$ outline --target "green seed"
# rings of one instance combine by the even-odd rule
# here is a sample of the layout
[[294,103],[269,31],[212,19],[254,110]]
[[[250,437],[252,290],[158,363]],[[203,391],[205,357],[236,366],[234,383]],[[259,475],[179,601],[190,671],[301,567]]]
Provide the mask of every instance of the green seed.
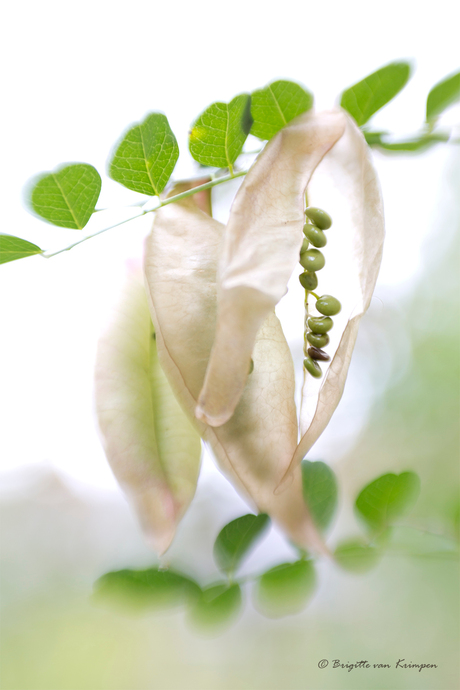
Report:
[[328,317],[309,317],[308,320],[308,327],[315,333],[324,334],[331,330],[333,326],[333,320]]
[[309,243],[307,239],[305,238],[304,237],[303,242],[300,250],[300,254],[301,254],[308,250],[309,246]]
[[299,275],[299,280],[302,286],[306,290],[315,290],[318,284],[318,280],[316,274],[306,271]]
[[322,230],[325,230],[331,227],[332,223],[332,219],[330,217],[326,212],[321,209],[314,207],[308,207],[305,212],[306,215],[316,226]]
[[323,247],[327,244],[327,240],[326,236],[323,231],[314,225],[310,224],[306,224],[304,227],[304,233],[305,235],[314,247]]
[[323,254],[319,250],[315,249],[310,249],[301,254],[300,261],[301,265],[307,270],[311,272],[317,271],[323,268],[325,264],[325,259]]
[[310,344],[318,348],[322,348],[328,345],[330,339],[327,334],[320,334],[309,332],[307,335],[307,339]]
[[316,304],[316,308],[318,311],[326,316],[333,316],[337,314],[341,311],[341,303],[337,299],[330,295],[323,295],[317,300]]
[[254,369],[254,362],[252,358],[251,357],[250,363],[248,375],[252,374],[252,373]]
[[320,365],[315,361],[308,356],[304,359],[303,363],[306,370],[314,377],[318,378],[322,376],[322,371]]

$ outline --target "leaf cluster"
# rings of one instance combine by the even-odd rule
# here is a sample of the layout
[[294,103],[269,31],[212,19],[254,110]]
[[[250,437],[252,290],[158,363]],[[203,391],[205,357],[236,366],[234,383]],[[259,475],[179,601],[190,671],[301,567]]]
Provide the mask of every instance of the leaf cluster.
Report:
[[[189,152],[201,166],[230,171],[230,177],[212,180],[211,187],[233,177],[238,159],[244,151],[244,145],[249,134],[267,142],[290,121],[313,107],[314,99],[312,93],[298,83],[286,80],[277,80],[249,94],[238,94],[229,103],[219,102],[211,104],[196,118],[189,132]],[[387,132],[370,130],[368,124],[373,115],[395,98],[407,84],[411,76],[411,64],[404,61],[397,61],[384,66],[343,91],[339,100],[341,107],[350,113],[362,129],[368,145],[393,154],[422,152],[437,144],[452,140],[450,131],[435,130],[439,116],[449,107],[460,99],[460,72],[450,75],[435,85],[427,96],[425,126],[411,138],[403,141],[392,141]],[[108,173],[111,178],[132,191],[149,196],[160,197],[170,180],[179,156],[179,148],[166,116],[160,112],[150,112],[143,120],[130,126],[115,146],[108,163]],[[41,174],[28,184],[27,200],[30,211],[47,222],[64,228],[83,230],[95,211],[101,188],[101,176],[94,167],[86,163],[62,164],[54,171]],[[40,247],[20,238],[4,234],[0,238],[0,264],[37,254],[48,257]]]

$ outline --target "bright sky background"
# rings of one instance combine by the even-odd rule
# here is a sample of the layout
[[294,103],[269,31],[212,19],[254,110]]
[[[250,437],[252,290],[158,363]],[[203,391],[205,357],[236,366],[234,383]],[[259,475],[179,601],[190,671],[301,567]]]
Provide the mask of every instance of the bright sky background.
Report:
[[[251,0],[160,3],[152,2],[46,2],[37,2],[8,3],[3,21],[2,64],[7,68],[4,83],[2,167],[3,214],[1,232],[17,235],[48,249],[61,247],[79,238],[77,232],[48,226],[27,213],[22,206],[22,189],[30,176],[69,161],[91,162],[103,174],[110,149],[127,126],[153,110],[165,111],[182,150],[175,176],[182,177],[194,170],[186,147],[189,124],[209,103],[260,87],[279,77],[304,83],[314,94],[318,110],[333,106],[340,91],[391,60],[414,59],[415,75],[402,94],[374,118],[374,126],[403,134],[413,132],[423,121],[426,96],[433,84],[460,67],[458,44],[459,10],[451,0],[427,4],[401,0],[397,2],[255,2]],[[45,461],[85,483],[106,488],[115,486],[95,430],[92,396],[92,374],[97,337],[123,275],[125,258],[138,256],[152,219],[148,216],[48,261],[36,257],[0,267],[1,311],[1,470]],[[388,237],[377,297],[387,290],[404,292],[420,267],[420,252],[434,222],[436,195],[453,152],[442,146],[420,157],[395,159],[375,154],[385,199]],[[138,196],[105,177],[98,207],[133,203]],[[91,220],[88,233],[121,218],[120,212]],[[458,108],[446,114],[446,123],[460,120]],[[326,431],[323,449],[327,459],[328,440]]]

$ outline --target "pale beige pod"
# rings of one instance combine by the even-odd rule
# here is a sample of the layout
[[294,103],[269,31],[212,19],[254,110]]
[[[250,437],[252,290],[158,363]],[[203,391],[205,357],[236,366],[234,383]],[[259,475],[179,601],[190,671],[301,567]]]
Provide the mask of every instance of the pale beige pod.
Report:
[[[218,315],[212,352],[196,410],[197,417],[218,428],[234,415],[247,381],[247,359],[254,346],[256,335],[264,319],[286,292],[288,282],[298,263],[303,234],[305,195],[307,191],[309,205],[323,207],[333,218],[333,227],[327,231],[328,245],[322,250],[326,258],[326,267],[318,273],[320,294],[334,294],[342,303],[342,310],[331,333],[331,363],[322,379],[305,376],[300,417],[301,440],[294,452],[278,491],[283,489],[290,473],[299,463],[324,430],[341,398],[361,317],[369,306],[380,266],[384,235],[383,206],[378,182],[364,137],[352,119],[342,110],[321,113],[306,113],[293,120],[270,141],[248,174],[234,201],[226,231],[218,290]],[[303,316],[299,313],[299,333],[303,332]]]
[[163,554],[171,544],[177,525],[194,496],[200,467],[201,444],[199,436],[178,403],[159,364],[156,342],[143,283],[142,271],[130,271],[119,302],[105,331],[98,344],[95,381],[96,407],[98,420],[108,461],[121,487],[138,515],[147,540],[158,553]]
[[[248,380],[234,415],[227,423],[218,428],[211,427],[195,418],[195,410],[199,393],[202,388],[216,329],[217,309],[216,285],[218,265],[221,258],[224,226],[199,209],[192,197],[181,202],[169,205],[157,212],[152,231],[145,244],[144,267],[151,312],[157,336],[158,354],[163,368],[180,402],[212,449],[222,470],[254,508],[269,514],[293,541],[302,546],[325,550],[313,526],[302,496],[300,467],[295,471],[288,488],[281,496],[274,493],[288,466],[297,443],[298,428],[294,400],[294,372],[292,358],[277,317],[271,310],[265,317],[252,350],[246,358],[245,367],[248,372],[252,354],[254,369]],[[237,330],[244,335],[246,327],[252,329],[250,308],[246,315],[243,308]]]

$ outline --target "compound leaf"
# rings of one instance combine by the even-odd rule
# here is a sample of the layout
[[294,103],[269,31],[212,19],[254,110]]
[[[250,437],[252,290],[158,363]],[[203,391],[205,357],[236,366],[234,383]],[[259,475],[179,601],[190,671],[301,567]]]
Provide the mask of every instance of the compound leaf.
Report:
[[251,97],[245,93],[237,96],[229,103],[217,102],[211,105],[198,117],[191,130],[189,140],[189,146],[192,157],[201,164],[221,168],[231,168],[241,152],[251,126],[250,107]]
[[269,140],[289,122],[299,115],[309,110],[313,105],[313,95],[295,82],[280,80],[272,83],[263,89],[257,90],[252,94],[251,113],[254,121],[251,130],[251,134],[263,140]]
[[341,95],[340,105],[351,114],[359,126],[364,125],[372,115],[384,106],[398,94],[406,84],[410,77],[411,67],[408,62],[393,62],[381,68],[347,89]]
[[150,113],[141,123],[137,123],[127,131],[118,145],[109,166],[109,174],[111,178],[133,191],[157,197],[164,189],[175,167],[179,154],[178,144],[165,115],[160,113]]
[[255,515],[251,514],[247,514],[236,519],[227,524],[220,532],[216,539],[213,552],[216,563],[221,570],[227,573],[234,573],[241,563],[243,559],[268,527],[270,522],[268,515],[264,514]]
[[95,208],[101,189],[101,179],[99,173],[92,165],[81,163],[77,163],[63,166],[50,173],[45,173],[34,179],[29,201],[34,212],[47,221],[60,227],[81,230],[88,222]]
[[30,256],[41,253],[43,250],[36,245],[20,238],[10,235],[4,234],[0,234],[0,264],[12,261]]

